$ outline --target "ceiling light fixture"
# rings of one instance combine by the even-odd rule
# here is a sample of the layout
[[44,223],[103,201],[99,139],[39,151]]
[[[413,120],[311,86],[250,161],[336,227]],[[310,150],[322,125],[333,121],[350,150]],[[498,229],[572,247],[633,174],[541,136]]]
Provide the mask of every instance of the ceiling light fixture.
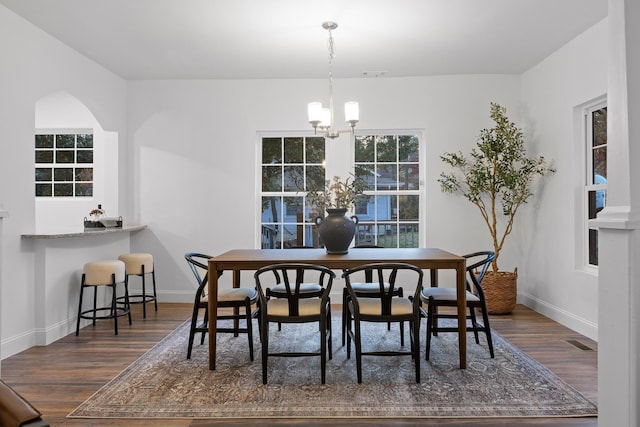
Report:
[[338,25],[334,22],[329,21],[323,23],[322,27],[328,31],[329,36],[328,40],[329,60],[329,107],[324,109],[321,102],[312,102],[308,104],[308,116],[309,122],[313,127],[316,134],[320,131],[326,138],[337,138],[341,133],[348,132],[353,133],[356,124],[359,120],[359,107],[358,102],[349,101],[345,103],[345,121],[350,126],[350,130],[335,130],[333,127],[334,120],[333,103],[333,77],[332,62],[335,55],[333,39],[331,31],[336,29]]

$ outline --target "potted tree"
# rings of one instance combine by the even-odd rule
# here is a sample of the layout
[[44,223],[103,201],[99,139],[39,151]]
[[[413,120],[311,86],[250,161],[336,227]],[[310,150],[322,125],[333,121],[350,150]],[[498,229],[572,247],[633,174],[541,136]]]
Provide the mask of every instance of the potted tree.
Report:
[[523,132],[506,116],[506,108],[496,103],[490,103],[490,116],[496,125],[489,129],[482,129],[478,138],[476,147],[472,149],[468,157],[459,152],[442,154],[441,160],[452,168],[449,172],[442,172],[438,180],[442,191],[462,195],[478,208],[487,226],[496,255],[489,270],[483,280],[483,287],[487,301],[488,311],[493,314],[505,314],[511,312],[516,305],[517,268],[512,272],[500,271],[498,261],[506,239],[512,231],[515,217],[520,208],[533,194],[531,187],[535,177],[555,172],[547,163],[543,157],[527,157],[524,142]]

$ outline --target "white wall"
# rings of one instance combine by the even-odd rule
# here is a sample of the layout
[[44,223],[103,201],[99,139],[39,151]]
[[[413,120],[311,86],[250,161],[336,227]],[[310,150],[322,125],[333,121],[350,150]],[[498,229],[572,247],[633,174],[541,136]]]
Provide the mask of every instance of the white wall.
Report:
[[[35,342],[35,310],[34,306],[35,288],[35,250],[33,241],[21,240],[21,235],[35,233],[34,152],[35,107],[38,100],[52,93],[67,92],[88,108],[105,131],[119,133],[120,164],[127,165],[122,146],[126,143],[126,85],[125,81],[54,39],[4,7],[0,5],[0,49],[2,53],[0,71],[0,151],[0,205],[12,214],[4,220],[2,247],[3,257],[2,279],[1,326],[0,337],[3,343],[20,339],[23,347],[7,349],[3,344],[0,353],[3,357],[26,348]],[[126,166],[118,172],[119,195],[126,194]],[[79,209],[76,214],[80,219],[86,214],[85,209]],[[126,207],[121,196],[119,203],[121,209]]]
[[[135,211],[140,214],[139,222],[149,224],[149,229],[132,237],[135,250],[154,252],[157,262],[160,293],[184,294],[183,299],[190,300],[193,288],[183,256],[187,251],[198,251],[215,255],[233,248],[254,247],[256,232],[256,192],[256,157],[257,131],[311,131],[306,118],[307,101],[326,97],[328,83],[324,80],[227,80],[223,81],[129,81],[129,156],[133,161]],[[438,156],[448,150],[470,151],[481,128],[491,125],[488,103],[495,101],[505,105],[517,121],[519,111],[520,81],[518,76],[467,75],[414,78],[352,79],[335,81],[336,106],[348,99],[356,99],[360,103],[361,119],[356,130],[423,128],[427,150],[426,179],[427,245],[462,253],[490,247],[490,242],[479,213],[461,197],[442,194],[436,179],[443,168]],[[330,150],[348,150],[348,140],[346,136],[330,142]],[[518,260],[505,254],[504,265],[512,269]]]
[[574,244],[579,237],[575,221],[582,216],[575,199],[582,193],[577,181],[581,177],[580,172],[584,159],[576,143],[576,133],[574,129],[574,109],[584,103],[607,94],[607,20],[605,19],[522,75],[523,120],[533,151],[552,160],[557,169],[556,173],[545,181],[543,199],[534,201],[534,208],[527,210],[526,229],[522,230],[521,239],[524,269],[519,270],[519,291],[521,300],[531,307],[593,339],[597,339],[598,297],[597,276],[580,268]]

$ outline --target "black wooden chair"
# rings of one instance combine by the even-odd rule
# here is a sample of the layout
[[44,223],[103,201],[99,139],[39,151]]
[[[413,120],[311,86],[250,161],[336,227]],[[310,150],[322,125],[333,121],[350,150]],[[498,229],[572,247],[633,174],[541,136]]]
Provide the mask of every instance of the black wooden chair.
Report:
[[[343,274],[348,292],[347,305],[347,359],[351,356],[351,341],[355,342],[357,373],[358,383],[362,383],[362,356],[388,356],[409,355],[413,358],[416,374],[416,382],[420,384],[420,356],[419,333],[421,316],[420,301],[420,294],[422,286],[423,274],[421,269],[413,265],[401,263],[375,263],[361,266],[346,270]],[[409,322],[411,344],[410,349],[362,351],[362,322],[372,322],[397,323],[401,326],[405,322]],[[353,288],[351,279],[353,275],[366,270],[371,270],[373,277],[373,281],[378,287],[378,293],[373,297],[357,293]],[[403,281],[415,283],[416,287],[415,293],[412,298],[399,297],[395,294],[397,277],[399,273],[403,276]],[[367,337],[366,341],[373,342],[375,338]]]
[[[491,358],[495,358],[487,308],[484,294],[481,284],[484,275],[495,257],[495,253],[491,251],[482,251],[463,255],[467,259],[466,304],[469,311],[466,317],[472,324],[467,327],[467,331],[473,331],[476,343],[479,344],[479,337],[478,332],[485,332]],[[431,341],[431,335],[436,336],[440,332],[458,332],[457,324],[445,326],[439,324],[439,319],[457,319],[457,314],[437,312],[440,307],[457,307],[457,294],[455,288],[433,287],[425,287],[420,294],[421,301],[427,305],[426,313],[423,309],[423,316],[427,316],[426,343],[426,360],[429,360]],[[482,325],[477,322],[475,310],[480,309],[483,321]]]
[[[257,303],[258,293],[255,288],[241,288],[218,289],[218,298],[217,307],[222,308],[233,308],[233,314],[218,314],[217,320],[234,320],[234,327],[216,327],[217,333],[232,333],[236,336],[240,333],[246,333],[248,337],[250,360],[254,361],[252,319],[257,316],[259,309],[253,310],[252,306]],[[191,358],[194,337],[196,333],[201,333],[200,345],[204,344],[205,335],[208,331],[208,322],[209,318],[207,290],[208,280],[208,260],[213,256],[191,252],[184,255],[196,279],[198,286],[195,296],[190,328],[187,355],[187,359]],[[201,310],[203,311],[202,322],[198,325]],[[240,320],[245,320],[245,327],[240,327]]]
[[[353,279],[351,285],[356,294],[369,297],[373,297],[379,293],[379,288],[378,283],[374,283],[372,277],[372,270],[363,269],[364,278],[364,282],[358,282]],[[348,312],[347,307],[348,291],[346,287],[343,288],[342,305],[342,333],[341,338],[343,347],[345,345],[346,339],[347,318]],[[351,249],[366,248],[383,248],[382,246],[365,244],[353,246],[355,247]],[[403,287],[396,287],[394,290],[394,296],[403,297]],[[404,327],[402,323],[400,326],[401,335],[401,345],[404,345]],[[388,323],[388,330],[390,330],[390,323]]]
[[[254,276],[259,294],[260,318],[260,329],[262,348],[262,362],[263,384],[267,384],[268,364],[268,357],[284,357],[321,356],[321,382],[325,385],[326,375],[326,360],[332,357],[331,311],[329,294],[335,275],[330,269],[322,266],[295,263],[297,264],[277,264],[264,267],[256,271]],[[269,323],[286,324],[304,323],[315,322],[319,323],[320,339],[320,351],[269,352]],[[285,290],[277,298],[267,296],[265,275],[275,274],[275,282]],[[313,280],[322,290],[321,294],[314,297],[302,294],[303,280],[313,275]]]

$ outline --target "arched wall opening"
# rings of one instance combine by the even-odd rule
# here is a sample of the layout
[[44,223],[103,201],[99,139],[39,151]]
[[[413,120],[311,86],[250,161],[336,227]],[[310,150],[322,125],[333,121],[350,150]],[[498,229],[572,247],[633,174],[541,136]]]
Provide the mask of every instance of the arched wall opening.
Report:
[[118,210],[118,133],[105,131],[90,110],[78,99],[66,92],[56,92],[39,99],[35,106],[35,130],[47,132],[85,130],[91,130],[93,134],[93,195],[86,197],[35,197],[35,179],[34,183],[35,211],[35,233],[44,233],[51,232],[60,233],[77,231],[83,228],[84,217],[88,217],[91,210],[101,204],[107,216],[117,216]]

